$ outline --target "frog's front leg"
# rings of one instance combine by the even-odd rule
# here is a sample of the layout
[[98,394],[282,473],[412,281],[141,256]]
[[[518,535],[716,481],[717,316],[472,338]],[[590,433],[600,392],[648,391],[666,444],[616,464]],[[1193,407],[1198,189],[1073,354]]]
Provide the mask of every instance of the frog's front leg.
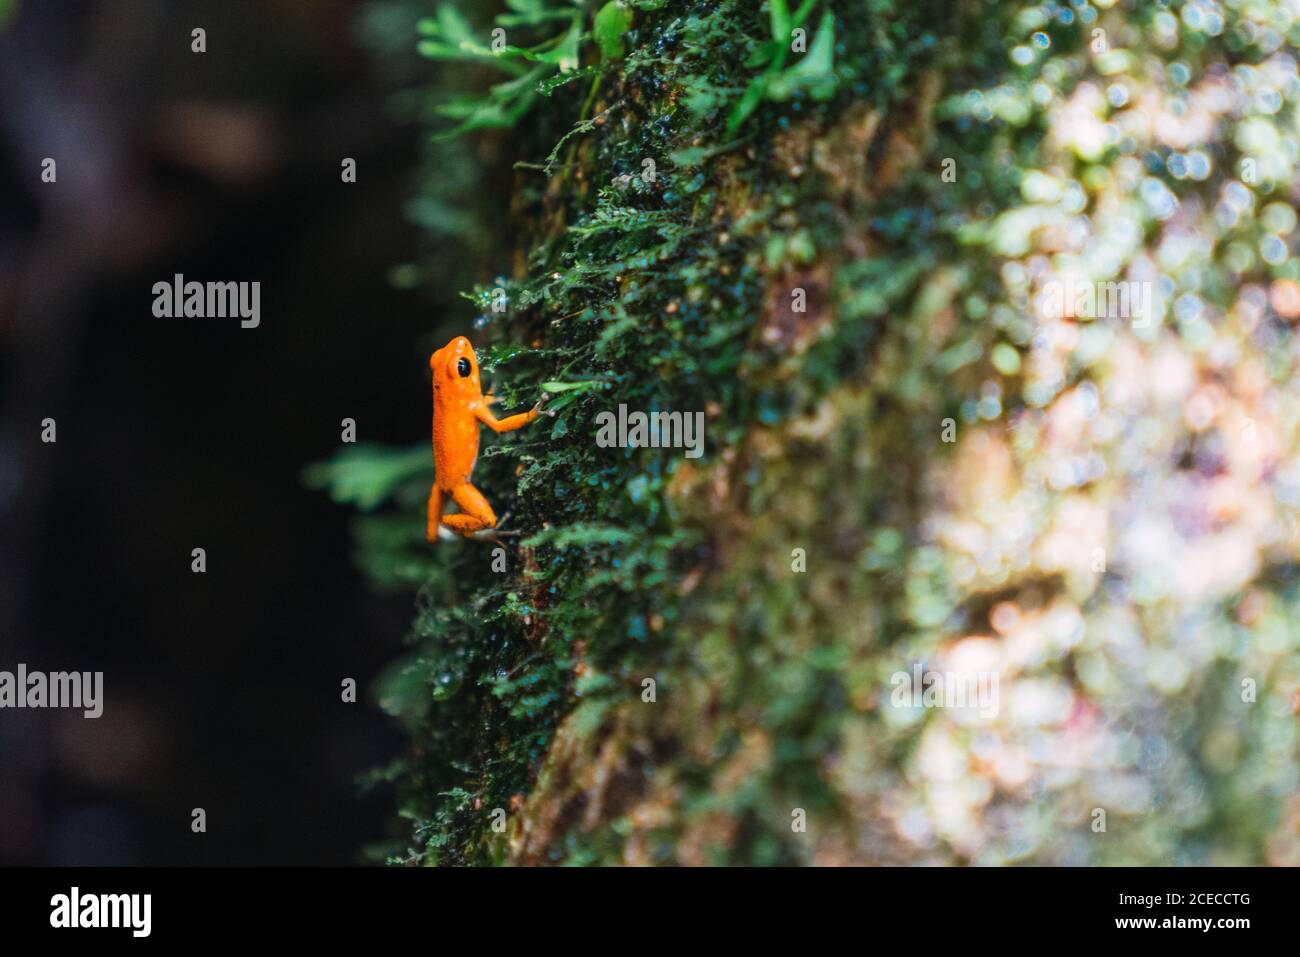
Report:
[[487,500],[472,484],[467,482],[451,490],[452,498],[461,509],[461,513],[444,516],[441,523],[464,536],[485,528],[494,528],[497,520],[494,512]]
[[540,405],[527,412],[515,414],[499,420],[485,405],[480,404],[473,410],[477,419],[497,433],[509,432],[519,429],[536,420],[541,413]]

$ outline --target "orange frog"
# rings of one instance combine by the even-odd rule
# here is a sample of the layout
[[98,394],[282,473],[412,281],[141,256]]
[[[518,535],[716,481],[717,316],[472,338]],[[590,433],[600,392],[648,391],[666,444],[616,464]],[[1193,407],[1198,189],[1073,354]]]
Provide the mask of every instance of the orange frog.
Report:
[[[440,524],[464,536],[496,526],[497,518],[486,498],[470,482],[479,449],[479,422],[499,433],[516,430],[534,421],[542,412],[540,403],[530,411],[497,419],[487,407],[497,399],[482,393],[477,357],[467,337],[457,337],[431,355],[430,361],[433,389],[432,444],[435,467],[435,480],[428,501],[426,538],[431,542],[437,538]],[[460,512],[443,516],[448,496],[459,506]]]

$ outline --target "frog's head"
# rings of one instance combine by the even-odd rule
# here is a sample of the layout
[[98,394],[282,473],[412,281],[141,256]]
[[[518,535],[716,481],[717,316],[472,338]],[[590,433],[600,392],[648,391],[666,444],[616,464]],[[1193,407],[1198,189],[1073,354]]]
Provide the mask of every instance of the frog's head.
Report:
[[481,387],[479,367],[474,349],[467,338],[459,336],[450,341],[447,345],[433,353],[430,359],[430,366],[435,390],[466,400],[481,398]]

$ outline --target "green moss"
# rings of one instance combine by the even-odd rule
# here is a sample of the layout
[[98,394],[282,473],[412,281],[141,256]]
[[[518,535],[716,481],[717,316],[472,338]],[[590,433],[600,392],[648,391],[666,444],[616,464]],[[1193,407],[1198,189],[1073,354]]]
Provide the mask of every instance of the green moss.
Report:
[[[403,814],[418,822],[413,860],[480,863],[492,857],[488,813],[529,791],[559,721],[580,700],[599,708],[639,695],[642,675],[666,675],[681,655],[681,579],[710,552],[708,522],[684,522],[670,488],[685,466],[679,450],[600,450],[592,439],[595,412],[618,403],[645,410],[708,410],[708,459],[743,439],[751,421],[793,410],[762,382],[780,355],[755,335],[765,316],[764,291],[774,265],[761,252],[776,241],[804,262],[816,258],[819,241],[832,249],[842,228],[814,181],[791,182],[777,159],[744,144],[836,114],[848,99],[820,106],[841,83],[848,87],[873,64],[865,30],[842,30],[841,44],[859,44],[834,64],[834,15],[825,9],[803,60],[785,68],[789,46],[773,38],[807,22],[816,4],[766,20],[746,2],[679,4],[608,5],[596,14],[595,31],[603,56],[572,50],[585,51],[584,14],[522,3],[497,24],[552,36],[490,57],[464,18],[447,6],[421,25],[421,54],[438,60],[487,61],[517,77],[478,101],[465,94],[440,111],[460,122],[455,134],[491,125],[515,125],[546,96],[550,115],[576,114],[578,124],[545,145],[548,117],[519,132],[517,156],[545,150],[553,175],[527,167],[518,174],[514,217],[534,227],[520,244],[527,264],[504,283],[510,310],[503,318],[487,311],[492,286],[474,293],[496,342],[482,352],[484,371],[505,380],[505,405],[529,400],[539,382],[551,383],[555,420],[485,449],[475,480],[500,502],[503,489],[516,488],[513,523],[526,532],[503,575],[491,572],[490,549],[479,543],[438,544],[432,564],[422,556],[418,510],[427,480],[404,453],[380,457],[359,449],[310,474],[342,500],[371,508],[388,490],[405,511],[411,572],[423,580],[411,654],[380,684],[380,701],[409,724],[419,754],[392,773],[403,788]],[[360,537],[364,563],[382,580],[393,581],[392,540],[367,519]],[[754,113],[749,76],[784,110]],[[914,70],[897,69],[894,88],[874,93],[880,103],[902,96]],[[546,80],[580,70],[593,72],[589,87]],[[906,56],[921,59],[934,45],[920,29]],[[747,141],[718,139],[748,120]],[[865,25],[891,14],[890,5],[877,5]]]
[[[548,394],[555,417],[485,447],[474,480],[521,533],[498,574],[491,546],[468,541],[424,545],[422,508],[432,468],[407,452],[350,451],[309,477],[363,510],[388,501],[390,511],[358,520],[359,558],[379,581],[420,587],[407,656],[379,683],[379,701],[410,728],[412,755],[374,777],[395,782],[414,837],[404,862],[668,862],[805,863],[814,855],[790,828],[791,808],[804,808],[822,830],[817,858],[904,859],[891,836],[870,829],[888,790],[903,786],[924,724],[890,725],[878,699],[900,662],[927,660],[993,603],[961,587],[926,527],[929,478],[952,450],[936,440],[940,421],[988,422],[981,399],[1028,388],[1021,363],[1034,331],[1023,307],[1011,308],[1000,276],[1025,173],[1040,166],[1048,117],[1032,97],[1044,70],[1014,64],[1008,53],[1044,24],[1018,5],[871,2],[756,5],[738,0],[570,4],[520,0],[495,21],[511,39],[498,55],[484,44],[490,24],[467,20],[446,4],[421,27],[423,56],[507,75],[505,82],[440,100],[438,133],[504,129],[515,168],[505,240],[466,297],[482,311],[479,353],[507,409]],[[595,415],[620,403],[639,409],[706,412],[706,457],[694,463],[673,449],[600,449],[594,441]],[[1061,56],[1078,53],[1084,34],[1077,23],[1050,32]],[[1026,834],[1051,835],[1048,811],[1034,805],[1020,821]],[[1064,588],[1027,577],[1009,589],[1021,597]],[[801,58],[780,38],[815,23]],[[790,574],[794,548],[810,550],[807,574]],[[493,809],[509,811],[508,835],[491,830]],[[1066,70],[1052,80],[1067,95],[1079,78]],[[505,289],[508,310],[491,312],[493,290]],[[641,700],[646,677],[657,681],[656,704]],[[1006,859],[1029,853],[1011,844],[995,848]],[[955,183],[939,174],[947,160],[961,172]],[[803,290],[807,311],[790,309],[794,290]],[[431,205],[448,202],[430,179]]]

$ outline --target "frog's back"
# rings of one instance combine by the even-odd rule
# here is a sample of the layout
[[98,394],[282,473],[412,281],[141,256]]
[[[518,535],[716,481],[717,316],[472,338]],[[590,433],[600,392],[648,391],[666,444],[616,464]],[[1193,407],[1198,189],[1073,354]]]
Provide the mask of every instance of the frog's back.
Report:
[[471,410],[455,403],[440,401],[436,388],[432,426],[432,439],[436,485],[446,491],[468,481],[473,471],[479,448],[479,425]]

